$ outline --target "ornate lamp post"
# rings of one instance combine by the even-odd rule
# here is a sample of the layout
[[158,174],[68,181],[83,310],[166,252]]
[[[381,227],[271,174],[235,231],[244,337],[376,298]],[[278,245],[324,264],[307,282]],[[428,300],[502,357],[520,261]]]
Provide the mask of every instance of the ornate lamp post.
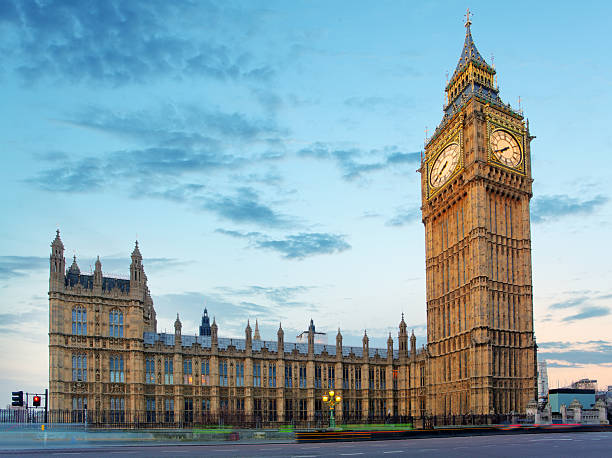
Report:
[[323,402],[328,404],[330,411],[330,428],[335,428],[335,422],[334,409],[336,404],[341,403],[342,399],[340,395],[335,395],[335,391],[329,391],[328,394],[323,395],[322,400]]

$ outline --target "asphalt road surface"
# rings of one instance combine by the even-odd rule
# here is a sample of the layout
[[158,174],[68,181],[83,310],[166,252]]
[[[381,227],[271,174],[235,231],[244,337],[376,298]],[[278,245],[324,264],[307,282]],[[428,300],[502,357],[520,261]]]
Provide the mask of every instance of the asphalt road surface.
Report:
[[500,436],[491,435],[485,436],[457,437],[357,442],[303,444],[293,443],[271,444],[175,445],[118,446],[60,449],[0,450],[0,455],[9,455],[23,457],[38,457],[47,456],[60,458],[82,456],[90,457],[101,456],[108,458],[115,456],[144,457],[188,457],[192,456],[221,457],[284,457],[305,458],[328,457],[400,457],[404,456],[455,457],[599,457],[612,456],[612,433],[591,432],[584,433],[527,434]]

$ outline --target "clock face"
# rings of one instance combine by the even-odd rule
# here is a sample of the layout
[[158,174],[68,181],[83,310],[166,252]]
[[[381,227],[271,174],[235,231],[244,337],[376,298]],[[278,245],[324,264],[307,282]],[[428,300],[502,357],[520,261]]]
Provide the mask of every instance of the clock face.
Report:
[[439,187],[447,181],[456,169],[460,156],[460,148],[458,143],[452,143],[444,148],[434,163],[430,175],[430,184],[434,187]]
[[521,150],[519,145],[515,138],[509,133],[503,130],[497,130],[492,133],[490,141],[492,151],[496,159],[500,161],[503,164],[510,167],[516,167],[521,161]]

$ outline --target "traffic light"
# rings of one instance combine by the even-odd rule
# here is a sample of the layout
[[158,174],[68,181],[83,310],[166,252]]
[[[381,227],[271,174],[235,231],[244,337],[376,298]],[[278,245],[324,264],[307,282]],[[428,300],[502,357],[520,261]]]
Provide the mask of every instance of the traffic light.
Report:
[[23,391],[15,391],[17,392],[12,392],[12,406],[19,406],[19,407],[23,406],[24,402],[23,401]]
[[35,395],[33,398],[33,406],[36,407],[40,407],[41,401],[41,397],[39,395]]

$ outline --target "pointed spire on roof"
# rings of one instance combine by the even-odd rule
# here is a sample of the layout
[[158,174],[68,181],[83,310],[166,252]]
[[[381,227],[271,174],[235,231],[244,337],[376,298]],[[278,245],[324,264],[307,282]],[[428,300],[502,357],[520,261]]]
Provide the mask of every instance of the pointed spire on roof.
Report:
[[98,254],[95,264],[95,270],[97,271],[101,271],[101,263],[99,255]]
[[459,61],[451,79],[451,82],[455,76],[472,60],[484,65],[488,65],[477,49],[471,34],[471,25],[469,8],[466,17],[467,17],[465,25],[466,29],[466,35],[462,52]]
[[60,232],[59,227],[56,231],[56,236],[51,245],[53,247],[61,248],[63,251],[64,247],[64,246],[60,236]]
[[135,246],[131,256],[132,256],[132,259],[137,258],[141,259],[142,261],[142,256],[139,249],[138,240],[135,241]]
[[260,333],[259,334],[258,322],[256,318],[256,321],[254,333],[253,339],[256,340],[261,340]]
[[76,259],[76,255],[73,255],[73,262],[70,268],[69,269],[69,273],[80,274],[80,270],[77,263]]

